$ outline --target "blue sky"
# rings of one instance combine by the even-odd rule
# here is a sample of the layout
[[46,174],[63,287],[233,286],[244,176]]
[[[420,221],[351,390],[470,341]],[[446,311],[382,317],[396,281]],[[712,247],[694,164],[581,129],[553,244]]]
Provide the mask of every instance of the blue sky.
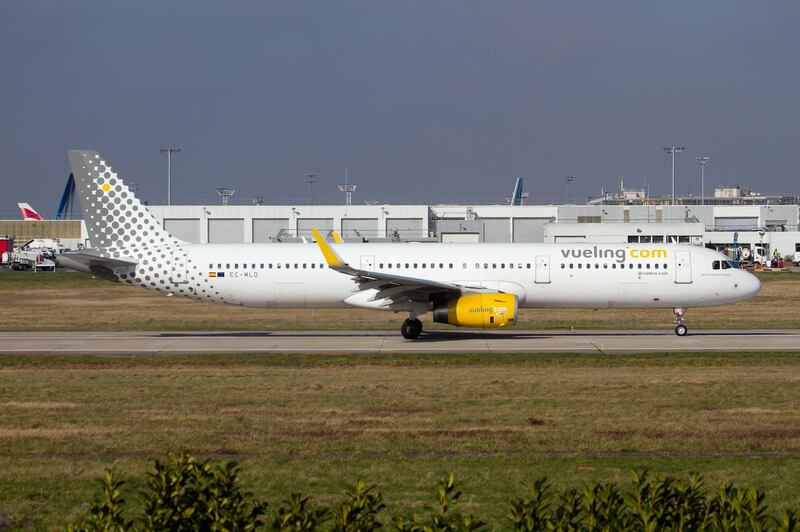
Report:
[[800,31],[800,1],[736,0],[645,2],[640,0],[490,1],[379,0],[259,1],[32,1],[4,1],[0,7],[0,154],[4,186],[0,214],[15,214],[17,201],[27,201],[48,215],[55,210],[68,170],[66,148],[98,148],[124,177],[139,183],[141,197],[160,204],[166,196],[164,156],[157,149],[170,144],[184,150],[173,158],[173,197],[176,202],[217,202],[215,186],[235,187],[238,201],[264,195],[267,201],[305,201],[304,173],[318,173],[315,197],[333,202],[342,199],[335,185],[343,181],[345,169],[359,186],[353,201],[419,202],[436,201],[500,201],[511,193],[514,177],[524,177],[535,202],[564,200],[564,174],[577,176],[571,187],[573,199],[599,195],[600,186],[616,187],[621,175],[630,186],[647,183],[653,194],[669,192],[669,163],[660,146],[676,143],[688,148],[678,159],[678,193],[699,193],[698,153],[712,156],[706,183],[745,184],[765,193],[800,193],[800,164],[796,155],[800,131]]

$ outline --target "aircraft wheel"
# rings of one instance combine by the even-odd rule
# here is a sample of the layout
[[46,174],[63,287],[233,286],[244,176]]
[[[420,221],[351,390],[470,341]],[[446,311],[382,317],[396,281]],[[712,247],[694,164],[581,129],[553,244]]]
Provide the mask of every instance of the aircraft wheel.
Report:
[[421,322],[417,319],[412,320],[408,319],[403,322],[400,330],[403,337],[407,339],[414,339],[418,338],[422,330],[422,326]]
[[675,334],[678,336],[682,337],[687,335],[688,331],[687,327],[685,325],[681,324],[675,327]]

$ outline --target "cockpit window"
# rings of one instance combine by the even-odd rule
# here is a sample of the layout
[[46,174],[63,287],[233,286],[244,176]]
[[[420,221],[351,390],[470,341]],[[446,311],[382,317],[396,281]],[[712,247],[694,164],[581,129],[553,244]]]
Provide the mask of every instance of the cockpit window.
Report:
[[717,270],[720,269],[720,261],[716,260],[712,262],[712,268],[713,270]]
[[730,261],[723,260],[721,261],[717,260],[712,262],[712,269],[716,270],[723,269],[727,269],[736,268],[736,266]]

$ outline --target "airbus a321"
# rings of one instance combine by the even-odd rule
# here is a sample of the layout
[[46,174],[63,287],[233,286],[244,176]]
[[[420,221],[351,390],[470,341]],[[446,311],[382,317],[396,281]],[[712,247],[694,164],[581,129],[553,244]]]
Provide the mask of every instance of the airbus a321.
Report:
[[169,234],[97,151],[69,150],[69,158],[92,249],[58,255],[59,265],[162,293],[209,302],[260,308],[361,308],[409,313],[399,330],[406,339],[418,338],[423,330],[419,316],[432,311],[433,321],[462,327],[493,328],[514,326],[520,308],[672,308],[676,335],[687,335],[684,313],[686,308],[731,304],[756,296],[762,284],[754,275],[736,268],[724,254],[697,246],[673,244],[475,244],[343,243],[339,237],[331,244],[316,230],[312,231],[317,243],[249,244],[197,244],[184,242]]

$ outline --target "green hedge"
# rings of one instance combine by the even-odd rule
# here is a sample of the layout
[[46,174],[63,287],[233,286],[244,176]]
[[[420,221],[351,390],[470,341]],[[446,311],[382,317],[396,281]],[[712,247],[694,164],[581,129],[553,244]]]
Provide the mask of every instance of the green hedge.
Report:
[[331,507],[314,506],[308,496],[294,492],[273,510],[242,487],[236,462],[202,461],[186,454],[170,455],[162,460],[156,460],[152,471],[147,472],[146,488],[141,494],[144,504],[140,515],[131,516],[126,512],[125,483],[108,470],[100,481],[102,489],[81,522],[68,527],[68,531],[153,531],[157,530],[188,531],[258,530],[301,531],[327,530],[343,532],[370,531],[382,528],[408,532],[469,531],[509,528],[520,531],[548,530],[565,531],[725,531],[798,530],[795,511],[787,511],[778,517],[769,514],[764,493],[752,487],[743,488],[724,483],[712,491],[707,490],[700,475],[691,475],[687,480],[633,471],[630,483],[624,486],[613,483],[588,483],[581,488],[554,492],[544,478],[534,480],[521,496],[508,501],[506,522],[490,524],[471,514],[461,514],[454,508],[461,494],[452,475],[443,477],[435,487],[436,504],[419,516],[388,511],[381,494],[361,480],[345,492],[341,502]]

